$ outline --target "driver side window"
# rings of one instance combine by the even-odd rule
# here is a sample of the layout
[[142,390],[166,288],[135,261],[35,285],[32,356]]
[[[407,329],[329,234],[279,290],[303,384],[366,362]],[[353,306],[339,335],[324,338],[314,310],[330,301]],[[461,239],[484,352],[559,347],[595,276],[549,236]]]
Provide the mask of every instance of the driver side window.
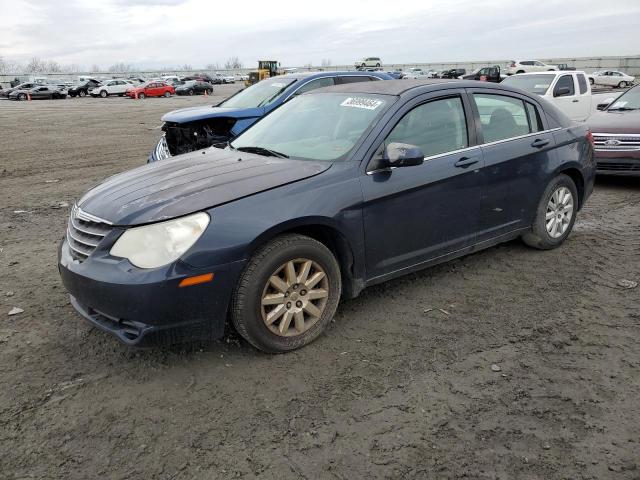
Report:
[[384,143],[385,146],[391,143],[403,143],[418,146],[424,154],[425,158],[436,155],[468,147],[468,135],[463,104],[459,97],[453,97],[429,102],[417,106],[404,115],[387,137]]
[[298,89],[293,95],[299,95],[315,89],[334,85],[334,79],[330,77],[320,78],[309,82]]

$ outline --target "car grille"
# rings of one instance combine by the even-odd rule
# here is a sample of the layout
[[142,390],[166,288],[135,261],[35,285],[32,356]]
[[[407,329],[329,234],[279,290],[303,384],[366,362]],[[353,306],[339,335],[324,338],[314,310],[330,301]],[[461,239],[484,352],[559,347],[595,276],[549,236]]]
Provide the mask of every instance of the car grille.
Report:
[[595,133],[593,134],[596,151],[640,151],[640,135],[636,134],[609,134]]
[[112,229],[110,222],[99,218],[82,211],[79,207],[74,206],[69,219],[66,238],[72,257],[79,262],[82,262],[92,254],[101,241]]
[[615,172],[640,172],[640,162],[633,163],[629,162],[597,162],[597,170],[602,172],[606,171]]

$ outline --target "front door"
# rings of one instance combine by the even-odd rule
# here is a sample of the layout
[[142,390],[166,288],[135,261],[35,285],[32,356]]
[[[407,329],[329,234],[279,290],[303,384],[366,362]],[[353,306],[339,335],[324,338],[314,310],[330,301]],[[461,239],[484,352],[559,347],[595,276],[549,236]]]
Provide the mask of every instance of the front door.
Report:
[[564,74],[559,77],[553,87],[553,103],[564,113],[570,118],[575,121],[583,121],[587,118],[583,113],[582,105],[587,101],[584,98],[580,99],[579,91],[574,78],[574,74]]
[[[378,138],[375,153],[367,166],[367,173],[361,177],[364,200],[363,206],[367,273],[369,280],[411,268],[471,245],[474,241],[478,222],[482,184],[479,172],[483,162],[481,149],[475,145],[475,132],[467,98],[463,90],[453,90],[443,97],[441,93],[423,95],[409,102],[399,110]],[[379,162],[384,146],[394,142],[416,145],[423,151],[425,158],[423,165],[384,170]]]

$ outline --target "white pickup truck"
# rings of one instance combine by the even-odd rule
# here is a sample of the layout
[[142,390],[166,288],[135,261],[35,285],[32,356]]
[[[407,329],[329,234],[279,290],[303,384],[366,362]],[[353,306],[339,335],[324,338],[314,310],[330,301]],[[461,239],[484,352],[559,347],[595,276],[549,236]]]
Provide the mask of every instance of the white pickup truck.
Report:
[[514,75],[503,80],[502,84],[522,89],[530,93],[538,94],[553,104],[574,121],[583,122],[590,116],[593,110],[593,99],[590,84],[585,73],[581,71],[549,71],[547,72],[534,72]]

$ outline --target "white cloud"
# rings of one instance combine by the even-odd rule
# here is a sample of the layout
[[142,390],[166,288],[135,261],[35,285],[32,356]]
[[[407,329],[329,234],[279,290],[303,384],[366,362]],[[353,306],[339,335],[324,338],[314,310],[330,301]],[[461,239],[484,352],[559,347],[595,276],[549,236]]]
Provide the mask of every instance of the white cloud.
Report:
[[260,58],[276,58],[284,65],[318,64],[326,57],[336,64],[351,63],[356,57],[380,55],[384,61],[397,63],[434,61],[566,56],[621,55],[634,53],[640,7],[639,0],[617,0],[615,10],[605,8],[601,0],[441,0],[405,1],[371,0],[306,2],[283,0],[277,2],[217,0],[67,0],[58,3],[46,0],[0,0],[0,54],[18,62],[36,56],[64,63],[108,65],[120,61],[148,67],[190,64],[196,66],[225,61],[229,56],[238,56],[250,67]]

